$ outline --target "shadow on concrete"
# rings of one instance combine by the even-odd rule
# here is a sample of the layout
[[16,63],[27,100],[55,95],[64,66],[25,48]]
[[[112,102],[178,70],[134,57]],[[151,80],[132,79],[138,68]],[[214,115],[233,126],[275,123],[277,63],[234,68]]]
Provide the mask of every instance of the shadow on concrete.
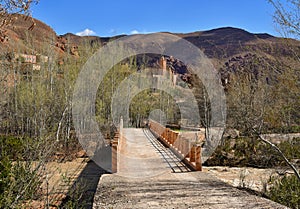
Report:
[[155,136],[154,133],[152,133],[150,129],[146,129],[146,127],[143,131],[145,135],[148,139],[149,141],[156,150],[161,156],[164,160],[167,165],[171,170],[173,173],[177,173],[192,172],[193,170],[192,168],[187,165],[179,158],[167,147],[158,139],[158,136]]
[[100,167],[94,162],[90,160],[79,176],[75,182],[72,186],[67,195],[64,199],[59,207],[65,209],[69,208],[73,208],[92,209],[93,205],[94,196],[97,188],[100,177],[104,174],[108,174],[109,172]]

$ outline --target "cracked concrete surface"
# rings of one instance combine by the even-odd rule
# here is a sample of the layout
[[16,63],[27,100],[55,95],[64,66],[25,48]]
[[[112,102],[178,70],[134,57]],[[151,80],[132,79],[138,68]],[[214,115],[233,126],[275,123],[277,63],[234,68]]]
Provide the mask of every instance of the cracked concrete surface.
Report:
[[168,149],[161,145],[147,130],[139,129],[124,129],[125,145],[122,149],[122,154],[123,158],[120,159],[119,173],[103,175],[100,180],[98,186],[94,199],[93,209],[112,208],[203,208],[250,208],[287,208],[281,205],[264,198],[253,195],[237,189],[206,173],[202,172],[193,172],[183,165],[178,158],[170,153]]

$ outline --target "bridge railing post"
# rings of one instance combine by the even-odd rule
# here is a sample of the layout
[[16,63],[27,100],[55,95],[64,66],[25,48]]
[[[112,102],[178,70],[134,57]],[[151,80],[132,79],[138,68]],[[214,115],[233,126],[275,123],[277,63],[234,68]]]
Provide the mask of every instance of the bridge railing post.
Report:
[[173,144],[172,135],[173,131],[172,133],[172,130],[168,129],[167,136],[167,140],[169,145]]
[[118,169],[117,170],[118,166],[118,152],[119,138],[120,136],[119,131],[117,131],[114,136],[114,138],[112,142],[112,165],[111,169],[112,173],[116,173]]
[[175,136],[174,132],[170,132],[169,134],[170,142],[171,145],[176,146],[174,144],[175,140]]
[[121,115],[120,122],[120,123],[117,131],[114,136],[114,138],[111,144],[112,150],[112,162],[111,169],[112,173],[114,173],[118,172],[118,169],[120,157],[120,150],[123,142],[122,137],[123,139],[123,119]]
[[185,158],[189,150],[188,147],[188,139],[186,138],[184,138],[182,144],[183,142],[182,150],[182,154],[184,158]]
[[192,163],[196,161],[195,149],[195,145],[192,145],[191,149],[190,150],[189,157],[190,155],[190,162]]
[[117,157],[118,159],[117,152],[118,152],[117,147],[118,147],[118,143],[117,141],[113,141],[112,144],[112,173],[116,173],[117,171],[117,166],[118,168],[117,164],[118,160]]
[[182,149],[183,137],[180,137],[177,139],[178,143],[178,150],[181,154],[182,153]]
[[196,148],[195,152],[196,156],[196,160],[195,164],[197,172],[198,171],[202,171],[202,167],[201,156],[201,146],[197,145]]
[[186,152],[185,150],[186,156],[184,157],[189,158],[189,151],[191,147],[190,140],[191,139],[187,139],[186,144],[187,148],[186,146]]
[[168,129],[164,129],[162,135],[162,139],[166,141],[167,141],[167,137]]

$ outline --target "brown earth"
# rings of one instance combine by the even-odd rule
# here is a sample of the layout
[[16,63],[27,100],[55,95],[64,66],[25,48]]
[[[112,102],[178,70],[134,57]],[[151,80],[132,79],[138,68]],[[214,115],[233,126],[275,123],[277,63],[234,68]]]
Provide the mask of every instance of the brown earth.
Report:
[[38,209],[46,208],[47,204],[49,203],[50,208],[57,208],[62,202],[67,195],[72,186],[76,181],[78,177],[83,170],[87,164],[88,158],[76,158],[71,161],[58,163],[59,162],[50,162],[46,163],[45,168],[43,172],[45,174],[42,179],[42,183],[40,191],[42,195],[39,200],[31,200],[25,204],[24,208],[31,209]]

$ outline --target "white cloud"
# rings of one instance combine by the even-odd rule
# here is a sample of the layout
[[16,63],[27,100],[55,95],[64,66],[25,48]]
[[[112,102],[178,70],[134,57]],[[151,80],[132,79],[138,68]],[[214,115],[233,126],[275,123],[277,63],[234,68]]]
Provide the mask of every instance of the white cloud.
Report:
[[78,32],[77,31],[76,35],[81,36],[90,36],[95,35],[97,34],[93,31],[89,29],[85,29],[84,31]]
[[132,35],[137,34],[141,33],[140,32],[136,30],[133,30],[129,33]]

